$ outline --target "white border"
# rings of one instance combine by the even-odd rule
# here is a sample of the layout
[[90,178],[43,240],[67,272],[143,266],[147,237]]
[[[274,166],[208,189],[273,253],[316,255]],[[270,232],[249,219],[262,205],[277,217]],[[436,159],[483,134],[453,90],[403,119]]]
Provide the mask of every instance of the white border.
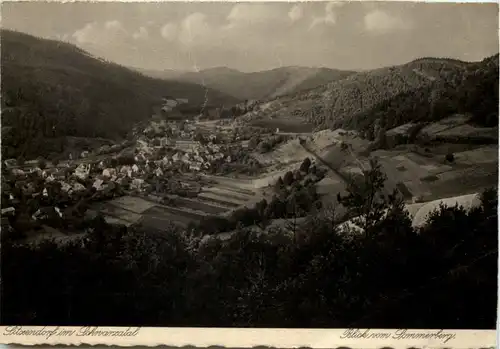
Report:
[[[417,339],[398,339],[404,329],[358,329],[357,335],[364,333],[372,338],[345,338],[347,329],[272,329],[208,328],[129,328],[127,332],[129,336],[123,335],[82,335],[89,328],[77,327],[18,327],[23,331],[39,331],[38,335],[15,335],[11,327],[2,326],[0,330],[0,344],[20,344],[24,345],[47,344],[77,345],[81,344],[96,345],[143,346],[169,345],[174,346],[194,346],[199,347],[218,346],[248,348],[262,345],[279,348],[296,348],[300,347],[321,348],[332,348],[341,347],[373,349],[384,347],[399,348],[415,347],[420,348],[484,348],[496,346],[496,330],[406,330],[405,334],[436,334],[441,338]],[[110,327],[97,327],[97,331],[124,331],[128,328]],[[373,338],[385,334],[390,338]],[[65,330],[66,336],[57,335]]]

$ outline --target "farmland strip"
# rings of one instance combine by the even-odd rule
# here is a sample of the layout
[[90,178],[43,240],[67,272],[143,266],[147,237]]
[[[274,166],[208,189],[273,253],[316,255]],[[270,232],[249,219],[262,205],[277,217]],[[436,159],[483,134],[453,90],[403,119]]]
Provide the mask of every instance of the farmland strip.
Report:
[[252,198],[248,195],[244,196],[243,194],[235,194],[234,192],[230,192],[230,191],[231,190],[218,187],[210,187],[202,189],[204,192],[208,192],[225,197],[226,197],[242,201],[246,201]]
[[147,215],[158,216],[167,215],[171,215],[175,216],[184,217],[191,220],[201,220],[205,215],[198,213],[190,212],[185,210],[177,209],[172,207],[164,206],[157,206],[150,209],[146,212]]
[[231,202],[225,201],[217,198],[209,197],[205,197],[200,195],[198,195],[198,199],[204,202],[213,203],[220,205],[229,209],[233,209],[240,206],[242,205]]
[[210,204],[185,198],[179,197],[174,199],[174,203],[180,208],[186,207],[186,208],[199,211],[204,212],[208,214],[219,214],[227,211],[227,208],[219,206],[215,206]]
[[230,198],[226,196],[217,193],[203,192],[198,195],[198,197],[209,198],[217,200],[221,200],[221,201],[238,205],[242,205],[249,200],[245,200]]

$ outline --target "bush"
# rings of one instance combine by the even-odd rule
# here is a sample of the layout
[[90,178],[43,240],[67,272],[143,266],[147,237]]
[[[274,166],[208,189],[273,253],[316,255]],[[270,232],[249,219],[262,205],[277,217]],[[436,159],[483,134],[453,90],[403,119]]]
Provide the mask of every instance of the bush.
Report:
[[43,158],[39,158],[38,161],[38,167],[43,170],[47,167],[47,161]]
[[449,153],[445,156],[445,160],[448,162],[454,162],[455,158],[454,159],[454,154],[450,153]]
[[264,153],[269,152],[272,148],[271,144],[267,141],[265,140],[260,143],[259,144],[258,148],[260,153]]
[[283,179],[283,181],[286,186],[290,186],[293,183],[294,179],[293,173],[290,171],[288,171],[285,175]]
[[307,173],[311,165],[311,160],[307,157],[302,163],[300,167],[300,171]]

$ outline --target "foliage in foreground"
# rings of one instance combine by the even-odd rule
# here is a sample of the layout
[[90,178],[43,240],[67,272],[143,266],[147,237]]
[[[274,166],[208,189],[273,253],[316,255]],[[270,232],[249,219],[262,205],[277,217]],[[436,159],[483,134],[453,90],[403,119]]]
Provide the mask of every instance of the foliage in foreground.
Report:
[[[100,223],[84,242],[60,246],[50,242],[35,248],[2,242],[2,322],[30,325],[98,325],[286,327],[495,328],[497,263],[497,193],[489,190],[482,195],[483,205],[468,212],[459,207],[441,208],[432,214],[428,226],[418,231],[414,230],[400,200],[392,196],[381,196],[381,176],[376,166],[363,185],[353,185],[342,201],[351,212],[370,213],[356,223],[364,227],[364,233],[342,228],[327,216],[313,216],[291,233],[280,229],[270,230],[263,234],[242,228],[225,241],[214,239],[205,241],[171,230],[160,232],[121,229]],[[359,195],[360,191],[369,191],[370,195]]]

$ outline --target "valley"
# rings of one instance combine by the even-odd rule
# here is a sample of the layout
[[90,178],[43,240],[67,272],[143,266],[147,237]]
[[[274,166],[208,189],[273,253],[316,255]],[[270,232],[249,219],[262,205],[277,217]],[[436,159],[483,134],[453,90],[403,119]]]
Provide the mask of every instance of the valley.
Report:
[[[498,256],[499,101],[498,8],[495,4],[343,3],[141,2],[28,2],[2,2],[1,57],[1,302],[0,323],[7,326],[74,326],[137,327],[143,336],[151,328],[176,330],[175,345],[193,344],[195,337],[181,338],[182,328],[232,331],[244,328],[260,334],[275,329],[297,346],[312,346],[294,333],[303,328],[414,329],[454,333],[450,347],[464,338],[459,329],[482,331],[496,327]],[[431,339],[413,338],[404,345],[411,347],[443,345],[439,334]],[[257,346],[277,346],[257,334]],[[327,337],[324,347],[343,346]],[[115,344],[142,340],[137,336]],[[100,340],[90,334],[81,341]]]

